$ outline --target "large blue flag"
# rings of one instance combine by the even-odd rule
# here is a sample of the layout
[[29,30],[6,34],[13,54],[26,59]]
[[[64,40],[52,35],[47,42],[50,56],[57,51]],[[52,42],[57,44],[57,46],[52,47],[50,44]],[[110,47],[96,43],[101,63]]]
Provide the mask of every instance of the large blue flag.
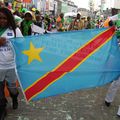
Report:
[[37,36],[33,36],[22,38],[17,38],[12,40],[13,45],[16,53],[16,57],[17,71],[21,85],[27,100],[36,100],[42,98],[59,94],[65,93],[76,90],[87,88],[100,86],[110,82],[118,77],[120,73],[120,63],[119,65],[120,57],[120,53],[118,45],[116,36],[114,36],[115,31],[114,28],[110,28],[106,29],[102,28],[103,29],[84,30],[71,32],[57,33],[50,34]]

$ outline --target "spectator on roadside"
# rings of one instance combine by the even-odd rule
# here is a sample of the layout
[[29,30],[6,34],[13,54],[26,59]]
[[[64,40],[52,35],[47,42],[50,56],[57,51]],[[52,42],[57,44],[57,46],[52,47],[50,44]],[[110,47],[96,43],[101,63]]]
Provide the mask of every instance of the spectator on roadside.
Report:
[[89,16],[88,15],[87,20],[85,23],[85,29],[93,29],[94,27],[92,20],[91,22],[91,17]]
[[69,30],[80,30],[84,28],[84,24],[82,20],[81,19],[81,15],[78,13],[76,18],[75,19],[70,25],[68,29]]
[[21,23],[20,28],[23,35],[24,36],[32,35],[32,31],[31,26],[33,23],[33,18],[32,20],[33,16],[32,18],[32,13],[28,11],[27,11],[24,16],[24,19]]
[[47,31],[51,31],[51,21],[49,15],[46,14],[44,17],[44,26],[45,24],[44,29]]
[[36,20],[34,20],[34,24],[40,27],[42,27],[42,19],[40,13],[39,13],[35,14],[35,16]]
[[56,20],[56,25],[57,31],[64,31],[65,30],[64,27],[64,15],[65,14],[61,13]]

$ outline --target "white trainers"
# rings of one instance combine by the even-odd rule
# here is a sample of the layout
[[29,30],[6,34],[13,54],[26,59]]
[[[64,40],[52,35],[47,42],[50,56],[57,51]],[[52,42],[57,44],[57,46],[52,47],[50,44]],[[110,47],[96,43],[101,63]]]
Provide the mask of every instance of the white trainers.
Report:
[[117,111],[117,116],[119,116],[120,118],[120,106],[119,104],[118,113]]

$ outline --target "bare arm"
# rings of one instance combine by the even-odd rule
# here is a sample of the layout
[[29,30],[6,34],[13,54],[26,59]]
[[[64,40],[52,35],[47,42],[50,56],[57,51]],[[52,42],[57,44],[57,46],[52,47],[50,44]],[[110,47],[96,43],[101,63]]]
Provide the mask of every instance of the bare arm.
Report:
[[6,41],[6,38],[2,37],[0,37],[0,46],[1,46],[5,45]]

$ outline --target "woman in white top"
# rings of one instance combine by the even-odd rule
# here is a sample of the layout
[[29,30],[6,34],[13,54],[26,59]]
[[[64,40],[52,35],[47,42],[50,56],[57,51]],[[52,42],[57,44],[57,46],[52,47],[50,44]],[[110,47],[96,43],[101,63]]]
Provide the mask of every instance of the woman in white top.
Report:
[[18,105],[18,99],[17,101],[18,93],[18,89],[16,88],[16,84],[17,76],[15,70],[15,62],[14,53],[12,47],[12,45],[10,41],[10,38],[19,37],[23,37],[19,28],[16,28],[16,26],[14,18],[11,12],[11,11],[6,8],[0,8],[0,120],[2,119],[3,120],[6,112],[6,101],[4,93],[4,80],[6,80],[10,94],[10,95],[12,99],[13,105],[13,109],[17,109]]

